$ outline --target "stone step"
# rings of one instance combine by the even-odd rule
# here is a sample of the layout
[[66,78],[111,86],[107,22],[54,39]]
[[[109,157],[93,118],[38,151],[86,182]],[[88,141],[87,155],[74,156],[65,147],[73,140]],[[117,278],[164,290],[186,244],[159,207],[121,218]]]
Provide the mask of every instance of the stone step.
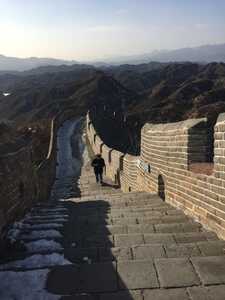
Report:
[[204,241],[219,241],[218,237],[214,233],[202,231],[203,232],[189,232],[167,233],[141,233],[133,234],[135,233],[125,234],[115,234],[111,235],[97,234],[89,236],[82,235],[74,235],[73,239],[79,247],[85,248],[88,247],[111,247],[109,248],[118,247],[129,247],[138,245],[149,244],[175,244],[173,243],[182,244],[186,244],[199,242]]
[[[107,225],[123,226],[130,225],[143,225],[148,224],[155,225],[159,224],[159,228],[161,224],[161,230],[163,230],[163,227],[168,227],[172,224],[176,224],[183,223],[188,222],[186,223],[191,223],[191,225],[195,224],[197,228],[201,226],[197,223],[196,223],[184,216],[178,216],[176,217],[164,215],[160,215],[156,214],[151,217],[120,217],[122,218],[101,217],[101,215],[82,216],[78,216],[76,220],[76,225],[79,227],[84,226],[88,226],[94,228],[94,229],[100,226],[103,227]],[[162,224],[168,224],[168,226],[164,225]]]
[[[192,290],[194,286],[201,289],[203,285],[220,285],[224,284],[225,278],[225,256],[210,256],[206,257],[196,256],[197,257],[167,258],[159,258],[129,261],[106,262],[94,263],[90,264],[86,263],[80,265],[62,266],[55,268],[48,274],[47,290],[52,293],[61,295],[70,293],[74,295],[77,292],[83,293],[102,294],[100,299],[125,299],[120,297],[116,298],[111,297],[106,293],[113,293],[131,290],[136,291],[145,295],[149,294],[150,297],[145,299],[160,299],[160,294],[162,299],[177,299],[189,299],[186,288]],[[162,293],[166,291],[166,293],[162,298]],[[137,298],[124,298],[127,299],[139,299]],[[173,290],[177,287],[177,293]]]
[[112,247],[114,248],[106,247],[95,247],[85,248],[73,247],[69,247],[65,249],[65,257],[69,260],[74,263],[85,263],[88,259],[90,263],[98,262],[115,261],[123,261],[132,260],[160,258],[174,258],[202,256],[225,256],[225,241],[204,241],[200,242],[185,244],[159,244],[139,245],[131,247]]
[[77,226],[82,233],[83,236],[89,236],[98,234],[104,236],[102,237],[109,235],[118,234],[122,234],[145,233],[168,233],[191,232],[198,232],[203,231],[203,230],[200,224],[198,224],[191,222],[183,222],[185,223],[180,222],[182,223],[178,223],[150,224],[145,224],[147,223],[141,224],[127,225],[127,223],[124,224],[126,225],[110,225],[100,224],[97,226],[85,225],[87,224],[81,225],[81,224]]

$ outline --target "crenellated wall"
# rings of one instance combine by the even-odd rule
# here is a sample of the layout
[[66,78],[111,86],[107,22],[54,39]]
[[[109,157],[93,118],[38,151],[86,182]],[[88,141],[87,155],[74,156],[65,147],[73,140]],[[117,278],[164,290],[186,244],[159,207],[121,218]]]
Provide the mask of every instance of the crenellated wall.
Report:
[[218,118],[214,132],[214,161],[213,170],[211,175],[197,173],[192,171],[192,167],[197,164],[200,169],[204,167],[207,160],[209,147],[208,142],[207,119],[195,119],[169,124],[147,124],[142,128],[141,139],[141,150],[140,157],[125,155],[107,147],[97,135],[93,126],[87,116],[87,132],[89,140],[95,153],[102,151],[103,156],[106,161],[109,176],[114,180],[115,173],[120,178],[121,188],[124,192],[135,191],[147,191],[154,194],[158,194],[163,200],[181,209],[187,214],[193,217],[207,227],[215,231],[220,237],[225,238],[225,114],[221,114]]

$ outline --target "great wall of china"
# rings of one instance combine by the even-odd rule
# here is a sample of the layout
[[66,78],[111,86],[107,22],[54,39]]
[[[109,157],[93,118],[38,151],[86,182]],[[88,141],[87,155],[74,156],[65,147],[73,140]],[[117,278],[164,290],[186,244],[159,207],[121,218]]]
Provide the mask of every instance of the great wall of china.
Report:
[[[203,137],[207,132],[205,119],[160,125],[146,124],[142,130],[141,156],[136,157],[118,152],[106,146],[97,134],[91,121],[87,115],[86,137],[83,131],[83,120],[74,116],[72,110],[57,117],[52,123],[48,155],[34,174],[28,149],[20,157],[15,155],[8,170],[3,179],[9,191],[11,186],[12,194],[5,198],[5,203],[10,200],[8,211],[14,202],[20,210],[15,208],[7,222],[11,224],[7,233],[0,263],[0,299],[49,299],[54,300],[67,299],[86,299],[107,300],[111,299],[138,300],[166,299],[183,300],[197,300],[201,299],[224,300],[225,286],[225,258],[224,253],[225,241],[221,240],[211,229],[224,238],[223,213],[224,168],[223,166],[225,118],[221,114],[215,127],[214,169],[212,175],[197,174],[189,170],[193,164],[205,161],[207,149],[206,141]],[[107,172],[102,185],[97,184],[90,162],[90,146],[94,152],[101,152],[107,165]],[[9,166],[9,160],[4,160],[4,166]],[[19,157],[21,167],[16,169]],[[20,181],[24,184],[23,188],[19,187]],[[206,228],[194,220],[200,221]],[[0,207],[4,214],[7,211]],[[121,190],[115,182],[120,184]]]
[[169,124],[147,124],[142,128],[141,137],[141,151],[140,156],[133,156],[125,154],[110,148],[102,141],[95,129],[89,115],[87,115],[87,134],[91,147],[95,153],[101,153],[106,162],[107,176],[120,184],[122,191],[126,192],[135,191],[146,191],[153,194],[157,194],[167,202],[183,211],[208,228],[217,233],[220,238],[225,238],[225,114],[220,114],[214,128],[214,160],[212,175],[201,174],[191,171],[190,166],[195,163],[205,163],[207,152],[207,126],[206,119],[195,119]]

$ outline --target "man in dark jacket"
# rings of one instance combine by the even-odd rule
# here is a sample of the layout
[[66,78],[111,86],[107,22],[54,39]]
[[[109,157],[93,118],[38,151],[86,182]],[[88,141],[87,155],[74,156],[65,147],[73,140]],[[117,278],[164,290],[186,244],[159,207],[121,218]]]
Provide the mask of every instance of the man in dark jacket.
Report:
[[97,154],[95,158],[93,160],[91,164],[94,169],[94,172],[96,177],[96,181],[98,184],[99,180],[102,185],[103,181],[103,169],[105,166],[105,162],[103,158],[102,159],[101,154]]

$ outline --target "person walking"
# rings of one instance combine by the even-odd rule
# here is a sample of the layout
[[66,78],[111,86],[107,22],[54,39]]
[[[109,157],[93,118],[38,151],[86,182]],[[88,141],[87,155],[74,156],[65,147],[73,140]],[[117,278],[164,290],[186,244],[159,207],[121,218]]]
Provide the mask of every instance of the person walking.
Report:
[[94,169],[95,176],[96,178],[96,182],[98,183],[99,181],[102,185],[103,183],[103,168],[105,168],[105,162],[103,158],[102,159],[101,154],[97,154],[95,158],[93,160],[91,164],[91,165]]

